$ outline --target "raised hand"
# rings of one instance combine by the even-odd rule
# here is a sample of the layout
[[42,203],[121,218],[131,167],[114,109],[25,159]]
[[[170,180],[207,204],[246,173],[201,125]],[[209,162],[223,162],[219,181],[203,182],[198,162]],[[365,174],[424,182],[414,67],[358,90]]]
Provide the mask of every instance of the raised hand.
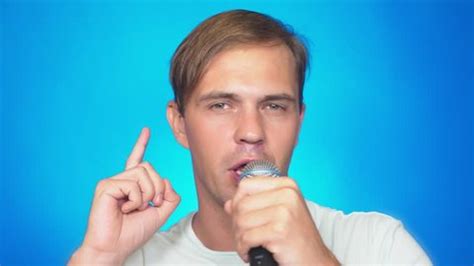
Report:
[[149,129],[144,127],[126,163],[125,171],[114,176],[100,181],[97,185],[90,213],[87,231],[82,245],[75,253],[71,259],[70,264],[81,263],[94,263],[115,265],[120,264],[132,253],[146,242],[165,222],[180,202],[180,197],[173,189],[169,181],[160,177],[151,164],[142,161],[150,135]]

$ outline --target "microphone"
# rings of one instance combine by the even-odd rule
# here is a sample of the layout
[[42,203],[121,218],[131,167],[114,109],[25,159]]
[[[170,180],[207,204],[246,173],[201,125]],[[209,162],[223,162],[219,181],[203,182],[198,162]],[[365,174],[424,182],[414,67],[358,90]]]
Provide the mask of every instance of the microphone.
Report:
[[[266,176],[277,177],[282,176],[278,168],[270,162],[263,160],[257,160],[251,162],[244,167],[240,175],[240,179],[247,178],[254,176]],[[277,266],[278,264],[274,259],[272,253],[267,250],[261,246],[250,249],[248,254],[250,262],[250,266]]]

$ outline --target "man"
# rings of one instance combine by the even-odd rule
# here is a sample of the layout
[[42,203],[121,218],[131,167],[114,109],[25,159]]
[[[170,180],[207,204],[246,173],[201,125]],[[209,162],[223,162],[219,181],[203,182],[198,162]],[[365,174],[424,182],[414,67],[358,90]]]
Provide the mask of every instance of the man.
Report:
[[[157,264],[242,264],[247,261],[249,248],[262,246],[272,253],[279,265],[327,265],[371,263],[431,264],[428,257],[398,221],[384,215],[375,213],[357,213],[346,215],[305,200],[298,186],[287,174],[293,150],[297,143],[299,131],[304,117],[303,90],[307,61],[307,50],[295,34],[280,22],[268,16],[250,11],[238,10],[219,14],[204,21],[181,43],[173,57],[170,76],[176,99],[167,105],[167,118],[177,141],[191,152],[199,205],[198,211],[184,218],[166,232],[157,232],[181,201],[170,182],[160,177],[151,164],[142,160],[150,134],[147,128],[142,131],[122,173],[102,181],[97,185],[84,242],[71,259],[70,264],[83,263],[113,265],[126,263],[132,265]],[[283,176],[278,178],[260,176],[239,180],[242,167],[256,159],[264,159],[271,162],[281,170]]]

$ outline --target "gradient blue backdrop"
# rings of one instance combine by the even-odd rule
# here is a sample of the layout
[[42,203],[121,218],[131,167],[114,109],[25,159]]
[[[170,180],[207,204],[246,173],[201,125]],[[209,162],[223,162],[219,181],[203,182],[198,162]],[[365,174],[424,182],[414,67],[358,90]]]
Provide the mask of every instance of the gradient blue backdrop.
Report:
[[473,4],[468,2],[429,1],[379,2],[374,1],[272,2],[245,1],[236,3],[211,1],[118,3],[104,2],[23,2],[3,1],[1,5],[1,97],[1,243],[0,264],[63,264],[81,242],[95,185],[100,179],[119,173],[142,126],[151,126],[152,136],[146,157],[162,175],[169,178],[184,199],[166,227],[197,207],[189,153],[174,141],[165,118],[165,103],[173,96],[167,79],[170,58],[176,47],[191,29],[208,16],[227,9],[244,8],[267,13],[290,24],[308,39],[312,56],[312,67],[305,90],[307,112],[299,144],[295,152],[290,173],[299,183],[306,197],[321,204],[346,211],[381,211],[402,220],[407,228],[425,249],[436,264],[473,264],[473,47]]

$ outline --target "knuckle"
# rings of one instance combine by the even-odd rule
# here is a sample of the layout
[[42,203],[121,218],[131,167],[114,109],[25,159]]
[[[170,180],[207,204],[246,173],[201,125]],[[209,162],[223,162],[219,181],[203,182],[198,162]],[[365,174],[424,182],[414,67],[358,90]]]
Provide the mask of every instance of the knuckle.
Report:
[[164,188],[157,187],[159,188],[155,188],[155,196],[162,195],[164,198],[165,190]]
[[155,182],[155,184],[159,187],[157,188],[164,189],[166,185],[164,180],[158,177],[159,178],[152,178],[153,182]]
[[153,194],[149,193],[151,194],[145,195],[144,194],[143,200],[142,198],[143,204],[148,205],[150,200],[151,202],[153,199]]
[[154,196],[155,192],[153,186],[145,185],[140,185],[142,191],[143,190],[144,195],[148,198],[152,198]]
[[281,189],[281,193],[280,191],[282,197],[285,197],[283,198],[291,201],[293,198],[293,190],[291,188],[285,187]]
[[277,211],[279,219],[279,220],[286,221],[287,221],[291,214],[289,209],[285,206],[284,205],[280,205],[277,207]]
[[285,238],[286,231],[286,227],[287,228],[285,224],[280,222],[279,222],[272,224],[272,230],[275,234],[275,235],[280,237]]
[[286,199],[290,202],[295,202],[299,197],[298,191],[293,188],[285,188],[283,191],[285,199]]
[[287,186],[291,188],[296,189],[298,188],[297,184],[295,180],[291,178],[285,178],[285,182]]
[[153,185],[152,184],[155,193],[156,195],[160,194],[164,194],[165,192],[165,186],[160,184],[155,181],[152,181]]
[[147,161],[142,162],[140,165],[146,167],[151,167],[151,164]]
[[103,179],[99,181],[98,182],[96,186],[96,192],[98,192],[102,191],[107,187],[110,182],[108,179]]
[[176,199],[175,201],[178,205],[181,201],[181,195],[180,197],[177,193],[176,195]]
[[160,181],[160,185],[161,183],[164,187],[165,184],[165,181],[166,177],[162,177],[156,170],[152,169],[152,170],[154,174],[152,175],[155,181],[156,180]]
[[139,166],[135,168],[135,170],[137,173],[137,175],[142,176],[146,176],[147,174],[147,173],[146,169],[142,166]]

